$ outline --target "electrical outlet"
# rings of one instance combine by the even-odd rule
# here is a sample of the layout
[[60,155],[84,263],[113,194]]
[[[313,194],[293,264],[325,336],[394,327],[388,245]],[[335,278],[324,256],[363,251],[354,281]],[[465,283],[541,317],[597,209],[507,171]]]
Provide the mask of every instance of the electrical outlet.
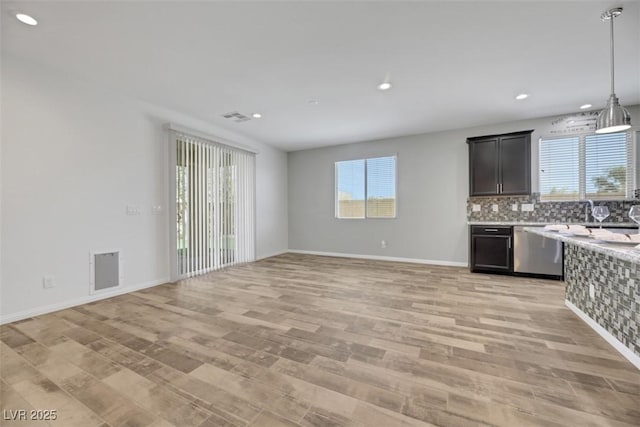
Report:
[[42,283],[44,289],[47,289],[55,287],[55,281],[53,276],[43,276]]
[[518,211],[518,204],[512,204],[512,211]]
[[521,203],[521,211],[524,212],[533,212],[534,210],[534,205],[532,204],[523,203],[522,205]]
[[472,211],[475,212],[480,212],[481,210],[481,205],[479,204],[473,204],[472,207]]
[[162,206],[160,205],[154,205],[152,208],[152,214],[155,215],[161,215],[162,213]]
[[593,284],[590,284],[589,287],[589,295],[590,299],[594,299],[595,297],[595,288]]
[[127,205],[126,210],[126,214],[129,215],[140,215],[141,211],[139,206],[133,205]]
[[499,206],[496,204],[492,204],[492,211],[494,212],[498,212],[499,210]]
[[381,248],[385,248],[387,247],[387,243],[386,240],[381,240]]

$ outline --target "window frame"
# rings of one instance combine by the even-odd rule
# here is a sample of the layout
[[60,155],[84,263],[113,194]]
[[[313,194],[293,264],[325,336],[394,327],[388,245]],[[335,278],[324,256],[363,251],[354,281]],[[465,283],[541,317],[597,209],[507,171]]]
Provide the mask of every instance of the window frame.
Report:
[[[348,158],[334,161],[333,170],[334,168],[334,218],[340,220],[393,220],[398,218],[398,155],[397,154],[385,155],[380,155],[365,157]],[[384,217],[368,217],[368,179],[367,175],[368,165],[368,160],[377,159],[381,158],[393,158],[394,164],[394,216]],[[338,196],[339,192],[338,187],[338,175],[337,164],[341,162],[348,162],[351,161],[364,161],[364,217],[339,217],[339,201]]]
[[[591,131],[568,134],[555,134],[540,136],[537,142],[537,188],[540,202],[545,203],[587,201],[586,152],[586,138],[590,136],[596,136],[595,132]],[[542,144],[543,140],[565,139],[566,138],[578,138],[578,168],[579,172],[578,191],[578,198],[560,198],[546,199],[542,193],[541,184],[542,175],[541,154]],[[630,155],[626,160],[626,167],[631,169],[631,173],[627,172],[628,179],[625,186],[625,195],[622,197],[588,197],[596,201],[625,201],[633,199],[633,190],[639,187],[638,179],[640,178],[638,171],[638,167],[640,167],[640,159],[638,155],[638,144],[640,144],[640,128],[633,127],[625,131],[619,133],[624,134],[628,145],[626,151]]]

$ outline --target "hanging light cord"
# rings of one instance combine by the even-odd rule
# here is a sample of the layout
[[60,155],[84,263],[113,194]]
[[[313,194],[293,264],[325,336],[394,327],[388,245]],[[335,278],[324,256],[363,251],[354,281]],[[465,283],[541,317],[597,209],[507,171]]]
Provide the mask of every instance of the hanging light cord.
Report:
[[611,22],[610,23],[610,50],[611,70],[611,94],[614,94],[614,22],[615,14],[612,13],[609,18]]

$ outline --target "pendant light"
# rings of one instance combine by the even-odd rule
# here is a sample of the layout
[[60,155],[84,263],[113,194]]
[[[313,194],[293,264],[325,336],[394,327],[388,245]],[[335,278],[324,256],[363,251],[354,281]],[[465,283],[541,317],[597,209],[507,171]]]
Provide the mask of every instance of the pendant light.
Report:
[[610,21],[610,49],[611,71],[611,93],[606,106],[599,114],[597,118],[595,133],[602,134],[618,132],[631,128],[630,115],[627,109],[620,105],[619,101],[615,94],[614,87],[614,18],[622,14],[622,7],[610,9],[604,12],[601,16],[602,21]]

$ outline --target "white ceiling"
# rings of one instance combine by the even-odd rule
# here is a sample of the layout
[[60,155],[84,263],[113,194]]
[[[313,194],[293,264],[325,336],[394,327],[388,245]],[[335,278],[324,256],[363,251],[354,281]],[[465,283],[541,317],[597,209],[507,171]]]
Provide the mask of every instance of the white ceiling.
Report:
[[[138,2],[2,1],[2,51],[115,89],[129,95],[186,113],[285,150],[291,150],[451,129],[573,112],[586,102],[602,108],[609,94],[609,27],[598,18],[602,11],[623,4],[625,11],[616,21],[616,91],[623,105],[640,104],[640,5],[638,1],[558,1],[322,2],[222,2],[148,1]],[[263,113],[263,119],[237,123],[220,117],[224,113],[236,110],[244,114]],[[36,28],[23,25],[13,17],[12,8],[33,15],[41,22]],[[383,93],[375,89],[388,72],[394,87]],[[533,94],[527,101],[514,101],[514,96],[522,91]],[[317,106],[308,103],[309,98],[321,101]]]

